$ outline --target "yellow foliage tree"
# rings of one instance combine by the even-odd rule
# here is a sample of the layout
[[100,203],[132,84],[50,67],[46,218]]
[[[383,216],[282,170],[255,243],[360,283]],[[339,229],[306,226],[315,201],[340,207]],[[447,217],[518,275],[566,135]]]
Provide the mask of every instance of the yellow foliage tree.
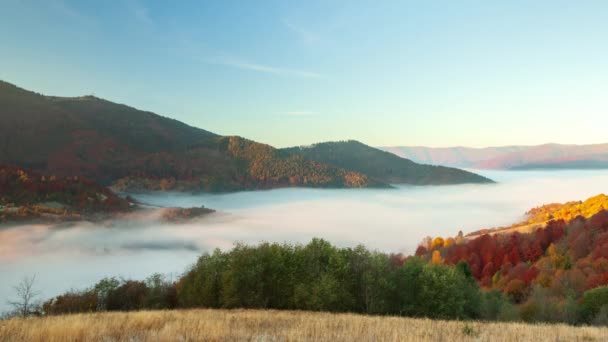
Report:
[[558,252],[555,245],[552,243],[547,249],[547,254],[550,259],[555,267],[557,268],[561,268],[565,267],[567,260],[566,256],[563,255]]
[[547,253],[549,257],[553,258],[555,257],[557,253],[556,252],[556,248],[554,243],[551,243],[547,249]]
[[441,255],[439,251],[437,250],[435,250],[434,252],[433,250],[431,262],[434,264],[443,264],[444,262],[444,260]]
[[455,239],[450,237],[446,239],[444,243],[444,247],[448,247],[455,244]]
[[436,237],[433,241],[431,247],[431,249],[438,248],[436,247],[440,248],[444,246],[444,239],[440,237]]

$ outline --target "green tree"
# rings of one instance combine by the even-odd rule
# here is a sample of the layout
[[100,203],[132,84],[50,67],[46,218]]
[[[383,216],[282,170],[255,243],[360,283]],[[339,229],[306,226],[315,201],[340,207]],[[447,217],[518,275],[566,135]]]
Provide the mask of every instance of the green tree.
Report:
[[174,308],[176,305],[175,294],[175,290],[172,284],[166,278],[166,277],[159,273],[155,273],[147,278],[145,282],[148,289],[148,292],[145,301],[145,307],[149,309],[163,309]]
[[604,306],[608,306],[608,286],[603,286],[588,291],[584,293],[580,305],[580,313],[582,321],[586,323],[592,323],[593,321],[600,312]]
[[201,307],[218,308],[222,306],[221,297],[222,299],[222,282],[223,274],[227,268],[229,256],[218,249],[215,249],[212,255],[205,254],[200,257],[197,262],[177,283],[177,295],[180,306],[185,307]]
[[462,289],[467,286],[465,277],[460,271],[453,267],[435,264],[427,264],[423,268],[419,278],[420,284],[419,302],[422,304],[419,309],[421,315],[436,318],[466,318],[465,308],[467,299]]
[[397,299],[399,310],[398,314],[412,316],[419,314],[421,306],[426,305],[421,300],[422,285],[420,279],[425,263],[422,259],[415,257],[407,260],[402,267],[397,270],[394,277],[395,289],[397,292]]
[[501,291],[497,290],[492,290],[483,293],[481,297],[480,308],[480,318],[487,320],[498,320],[502,311],[503,307],[507,301],[507,299]]
[[338,249],[333,246],[327,241],[320,239],[313,239],[310,243],[305,246],[299,246],[294,249],[294,261],[296,270],[295,274],[297,281],[294,287],[294,292],[292,302],[294,307],[299,309],[314,310],[343,311],[352,306],[352,298],[349,298],[348,291],[342,287],[339,278],[339,270],[344,280],[344,273],[347,269],[347,264],[343,254],[338,253]]
[[462,291],[465,298],[464,311],[465,317],[470,318],[477,318],[480,316],[481,304],[481,294],[479,289],[479,285],[473,276],[470,267],[465,261],[461,261],[456,265],[456,269],[464,276],[464,280],[462,286]]
[[98,283],[94,285],[93,290],[98,296],[97,307],[97,311],[102,311],[107,310],[107,306],[108,298],[111,292],[112,291],[119,287],[120,283],[115,277],[108,277],[101,279]]
[[570,324],[576,324],[579,320],[579,310],[578,305],[576,301],[573,296],[568,296],[561,305],[560,310],[561,317],[560,321]]
[[230,252],[227,267],[222,279],[223,287],[222,296],[223,304],[228,307],[267,308],[280,309],[289,308],[289,299],[293,288],[291,281],[293,271],[290,259],[292,253],[290,247],[286,245],[264,243],[256,247],[251,247],[239,244]]

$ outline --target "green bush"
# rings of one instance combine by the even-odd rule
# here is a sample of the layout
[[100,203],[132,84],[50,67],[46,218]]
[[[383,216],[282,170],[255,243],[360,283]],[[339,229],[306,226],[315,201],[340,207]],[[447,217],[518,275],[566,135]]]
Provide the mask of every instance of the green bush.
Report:
[[608,286],[603,286],[588,291],[584,293],[580,305],[580,316],[583,322],[588,323],[592,323],[597,318],[601,320],[601,317],[597,317],[602,313],[602,308],[608,305]]
[[502,292],[498,290],[492,290],[483,293],[481,297],[480,306],[480,317],[485,320],[498,320],[505,305],[508,304],[508,300]]

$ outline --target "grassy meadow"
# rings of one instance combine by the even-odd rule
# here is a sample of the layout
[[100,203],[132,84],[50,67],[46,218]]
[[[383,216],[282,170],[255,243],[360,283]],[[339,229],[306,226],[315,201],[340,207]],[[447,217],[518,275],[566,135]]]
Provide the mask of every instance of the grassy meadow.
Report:
[[582,326],[578,327],[559,324],[489,323],[470,321],[448,321],[381,316],[370,316],[350,314],[338,314],[298,311],[250,310],[222,310],[199,309],[193,310],[114,312],[36,317],[22,319],[18,318],[0,321],[0,341],[42,341],[47,342],[72,341],[279,341],[489,341],[608,341],[608,328]]

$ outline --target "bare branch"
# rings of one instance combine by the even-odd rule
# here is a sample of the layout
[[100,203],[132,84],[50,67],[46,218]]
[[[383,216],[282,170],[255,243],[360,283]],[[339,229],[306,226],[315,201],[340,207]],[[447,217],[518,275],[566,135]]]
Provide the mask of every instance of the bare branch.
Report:
[[34,289],[36,278],[35,274],[34,276],[28,277],[24,277],[18,284],[13,287],[17,296],[17,300],[7,301],[7,304],[11,306],[23,317],[25,317],[31,314],[35,311],[36,305],[34,302],[35,298],[39,296],[40,292]]

